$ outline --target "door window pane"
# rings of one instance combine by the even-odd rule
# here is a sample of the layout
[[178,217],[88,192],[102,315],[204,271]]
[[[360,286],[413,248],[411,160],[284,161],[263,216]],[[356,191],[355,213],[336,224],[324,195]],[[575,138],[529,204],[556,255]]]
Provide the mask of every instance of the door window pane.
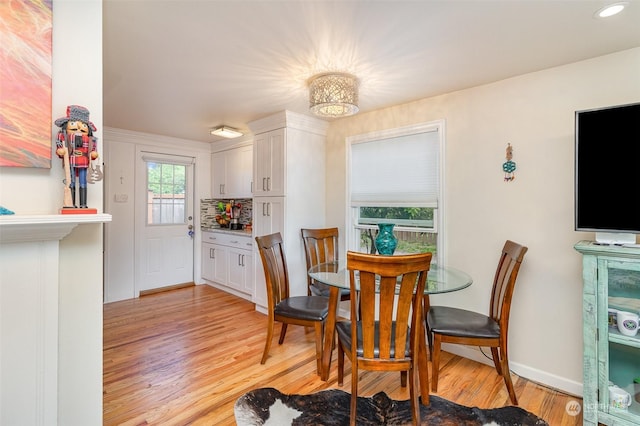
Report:
[[151,225],[174,224],[181,224],[186,223],[185,210],[185,202],[186,166],[181,164],[174,164],[154,162],[148,161],[147,166],[147,224]]

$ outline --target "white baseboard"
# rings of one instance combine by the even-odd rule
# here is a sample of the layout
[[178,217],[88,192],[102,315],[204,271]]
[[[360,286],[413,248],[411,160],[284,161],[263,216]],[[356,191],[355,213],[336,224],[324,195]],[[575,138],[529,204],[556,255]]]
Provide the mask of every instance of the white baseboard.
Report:
[[[572,395],[583,398],[583,384],[578,382],[543,371],[518,363],[510,361],[510,367],[512,372],[519,376],[540,384],[560,391]],[[485,357],[481,351],[476,347],[458,345],[442,344],[442,350],[494,367],[492,359]],[[490,349],[486,348],[485,353],[490,356]]]

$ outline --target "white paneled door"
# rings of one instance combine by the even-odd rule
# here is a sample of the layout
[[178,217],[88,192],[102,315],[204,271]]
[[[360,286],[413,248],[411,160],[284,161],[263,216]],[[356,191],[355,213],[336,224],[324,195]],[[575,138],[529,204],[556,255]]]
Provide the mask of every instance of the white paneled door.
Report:
[[193,282],[193,260],[194,252],[193,231],[193,219],[194,203],[193,194],[194,158],[140,151],[136,162],[136,205],[135,209],[136,239],[136,296],[144,291]]

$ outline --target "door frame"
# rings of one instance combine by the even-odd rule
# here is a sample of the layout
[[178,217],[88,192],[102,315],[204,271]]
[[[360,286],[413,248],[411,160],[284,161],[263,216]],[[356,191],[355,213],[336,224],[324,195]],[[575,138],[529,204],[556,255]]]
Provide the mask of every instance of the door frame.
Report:
[[[145,237],[146,217],[147,159],[157,160],[159,162],[186,165],[189,169],[187,176],[187,199],[185,203],[185,214],[191,215],[192,219],[187,221],[193,226],[194,235],[190,239],[191,258],[190,279],[174,285],[195,282],[195,260],[196,256],[195,245],[196,201],[195,188],[195,166],[196,160],[194,156],[182,153],[178,154],[165,152],[157,148],[137,147],[135,159],[135,185],[134,228],[135,232],[134,243],[134,296],[139,297],[142,291],[152,291],[157,288],[142,288],[143,281],[142,272],[142,259],[146,256],[143,252],[145,245],[143,241]],[[157,286],[158,289],[173,286],[171,284]],[[185,224],[185,234],[188,226]]]

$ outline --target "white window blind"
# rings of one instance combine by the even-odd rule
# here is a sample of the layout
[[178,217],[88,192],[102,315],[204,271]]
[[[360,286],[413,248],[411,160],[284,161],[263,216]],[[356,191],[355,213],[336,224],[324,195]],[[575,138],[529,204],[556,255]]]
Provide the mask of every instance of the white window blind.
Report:
[[438,166],[439,139],[437,130],[428,132],[351,144],[351,206],[408,206],[437,208],[438,204],[439,173]]

